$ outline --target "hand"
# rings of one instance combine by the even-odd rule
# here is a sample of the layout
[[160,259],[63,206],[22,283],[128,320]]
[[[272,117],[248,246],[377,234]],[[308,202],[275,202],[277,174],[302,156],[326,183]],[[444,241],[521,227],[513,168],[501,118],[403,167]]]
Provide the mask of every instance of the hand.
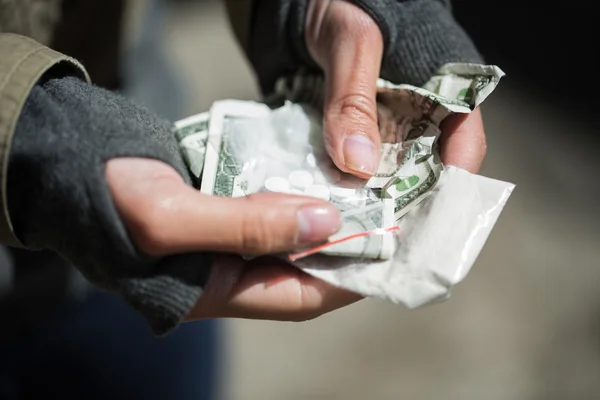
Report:
[[[116,207],[134,242],[147,255],[160,256],[185,252],[208,251],[241,254],[269,254],[295,249],[300,246],[325,240],[339,229],[341,222],[339,213],[330,203],[307,197],[272,194],[259,194],[240,199],[222,198],[204,195],[186,184],[174,169],[159,161],[136,158],[118,158],[107,162],[106,176]],[[303,273],[294,267],[273,261],[259,265],[256,261],[245,264],[239,257],[221,256],[214,264],[204,293],[190,314],[190,319],[225,317],[233,317],[288,320],[308,319],[359,300],[359,296],[334,287]]]
[[230,256],[216,259],[206,290],[187,319],[194,320],[220,317],[275,320],[282,321],[306,321],[351,304],[362,299],[360,295],[331,285],[279,260],[266,257],[247,262],[237,257]]
[[[310,54],[325,74],[326,88],[323,123],[326,146],[333,161],[341,170],[368,179],[375,171],[379,162],[380,137],[377,122],[376,95],[376,82],[379,77],[384,48],[381,32],[374,20],[360,8],[342,0],[310,0],[307,13],[306,42]],[[441,156],[445,164],[452,164],[474,172],[478,171],[485,156],[485,136],[480,111],[476,110],[468,115],[452,115],[442,123]]]

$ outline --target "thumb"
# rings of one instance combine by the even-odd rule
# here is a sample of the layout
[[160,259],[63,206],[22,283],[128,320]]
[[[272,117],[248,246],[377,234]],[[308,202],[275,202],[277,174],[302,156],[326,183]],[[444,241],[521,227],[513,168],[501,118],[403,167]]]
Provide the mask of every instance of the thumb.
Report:
[[379,161],[380,137],[377,121],[376,84],[379,76],[383,51],[383,40],[379,28],[369,15],[359,8],[345,1],[333,0],[312,0],[307,15],[307,45],[312,57],[325,73],[326,83],[324,110],[324,136],[326,147],[331,158],[338,168],[361,178],[369,178],[376,172]]
[[258,194],[236,199],[204,195],[185,184],[174,169],[160,161],[143,159],[124,158],[110,160],[107,164],[106,174],[108,183],[116,207],[127,228],[132,239],[143,253],[155,256],[186,252],[211,251],[245,254],[265,254],[282,252],[325,240],[339,230],[342,222],[339,213],[333,205],[315,198],[271,193]]

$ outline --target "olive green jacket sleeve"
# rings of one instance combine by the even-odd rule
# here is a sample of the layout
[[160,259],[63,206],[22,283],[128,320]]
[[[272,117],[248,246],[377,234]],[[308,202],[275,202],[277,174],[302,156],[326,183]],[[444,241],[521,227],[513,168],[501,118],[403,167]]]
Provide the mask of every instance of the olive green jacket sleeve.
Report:
[[50,49],[30,38],[10,33],[0,33],[0,166],[1,170],[0,183],[0,244],[16,247],[23,247],[19,239],[15,236],[7,206],[7,178],[9,155],[12,139],[20,113],[30,92],[38,80],[48,72],[54,70],[60,75],[75,75],[89,82],[89,77],[85,69],[78,61]]

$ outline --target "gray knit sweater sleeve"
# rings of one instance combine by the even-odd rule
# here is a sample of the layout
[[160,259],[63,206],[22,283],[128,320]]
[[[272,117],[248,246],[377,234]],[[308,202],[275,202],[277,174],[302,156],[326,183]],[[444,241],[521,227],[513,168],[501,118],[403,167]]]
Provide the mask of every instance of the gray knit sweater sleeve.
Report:
[[209,256],[204,254],[187,254],[162,258],[150,258],[140,253],[132,242],[116,211],[105,178],[105,161],[115,157],[131,156],[152,158],[163,161],[177,170],[186,181],[190,181],[169,124],[118,95],[93,86],[71,77],[38,82],[29,96],[17,126],[10,154],[7,191],[9,211],[18,237],[31,250],[47,249],[56,252],[71,262],[93,283],[106,290],[120,295],[145,317],[156,334],[161,335],[173,330],[200,297],[210,266]]
[[[450,2],[446,0],[345,0],[361,8],[375,20],[381,30],[384,41],[384,56],[382,62],[381,77],[395,83],[405,83],[419,86],[423,84],[443,65],[450,62],[466,62],[483,63],[483,59],[470,38],[454,18],[451,11]],[[248,48],[248,56],[257,73],[261,88],[264,94],[270,94],[274,87],[275,82],[279,77],[293,75],[301,68],[318,71],[317,67],[307,51],[304,39],[304,30],[307,4],[309,0],[255,0],[251,26],[251,33]]]

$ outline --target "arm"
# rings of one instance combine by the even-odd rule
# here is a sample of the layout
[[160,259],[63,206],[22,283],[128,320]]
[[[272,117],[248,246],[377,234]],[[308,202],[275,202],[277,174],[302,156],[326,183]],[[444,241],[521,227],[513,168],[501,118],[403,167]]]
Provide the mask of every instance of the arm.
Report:
[[163,335],[179,323],[197,301],[210,265],[210,258],[205,253],[152,258],[140,252],[125,228],[114,204],[105,177],[105,162],[115,157],[142,157],[161,161],[176,170],[186,183],[190,183],[169,124],[120,97],[73,77],[57,78],[47,74],[31,91],[19,118],[10,152],[7,181],[8,206],[16,236],[30,250],[50,249],[69,260],[95,285],[122,297],[146,317],[155,333]]
[[10,55],[2,58],[5,84],[0,92],[0,109],[2,113],[0,136],[4,145],[0,156],[3,162],[2,207],[0,222],[0,236],[3,244],[35,250],[48,249],[55,251],[76,265],[91,282],[123,297],[147,318],[155,333],[162,334],[171,330],[183,319],[198,299],[210,262],[208,256],[201,254],[153,258],[140,253],[129,237],[113,204],[104,176],[104,163],[110,158],[121,155],[148,157],[163,161],[179,172],[182,178],[187,179],[187,174],[168,122],[160,120],[148,112],[107,91],[92,86],[85,70],[78,62],[22,36],[2,34],[0,38],[0,53]]
[[[384,47],[380,76],[395,83],[422,85],[443,65],[450,62],[469,62],[482,63],[483,59],[468,36],[452,15],[449,0],[426,0],[414,1],[392,0],[344,0],[359,7],[373,19],[381,31]],[[258,0],[246,1],[226,0],[228,13],[237,39],[256,71],[264,95],[268,95],[273,89],[276,79],[282,76],[294,74],[300,66],[317,71],[319,67],[307,49],[306,40],[307,9],[310,1],[317,2],[321,0]]]
[[[220,272],[230,276],[215,283],[211,252],[242,254],[271,254],[293,249],[324,240],[340,227],[338,210],[326,202],[311,198],[266,194],[234,199],[205,196],[192,187],[170,124],[114,93],[98,88],[79,78],[83,68],[73,61],[75,69],[69,64],[53,63],[28,56],[1,70],[13,82],[15,68],[39,71],[15,83],[13,93],[0,88],[3,114],[13,123],[4,132],[11,140],[3,154],[6,167],[3,185],[5,221],[3,243],[32,250],[47,249],[56,252],[74,264],[92,283],[123,298],[146,318],[156,334],[167,334],[183,320],[193,318],[247,316],[247,309],[233,312],[246,303],[258,318],[286,318],[293,312],[305,313],[312,304],[303,295],[290,311],[273,314],[272,308],[281,307],[288,295],[277,290],[274,297],[270,291],[258,302],[250,296],[229,304],[238,292],[248,287],[242,278],[254,278],[252,274],[241,274],[232,266],[223,266]],[[311,312],[324,312],[356,300],[333,288],[322,288],[319,293],[327,292],[329,303],[324,301]],[[52,55],[59,60],[68,59],[28,39],[12,35],[7,42],[28,48],[25,53]],[[6,44],[7,59],[18,58],[19,52]],[[210,274],[213,278],[209,295],[203,290]],[[304,293],[291,285],[292,293]]]

